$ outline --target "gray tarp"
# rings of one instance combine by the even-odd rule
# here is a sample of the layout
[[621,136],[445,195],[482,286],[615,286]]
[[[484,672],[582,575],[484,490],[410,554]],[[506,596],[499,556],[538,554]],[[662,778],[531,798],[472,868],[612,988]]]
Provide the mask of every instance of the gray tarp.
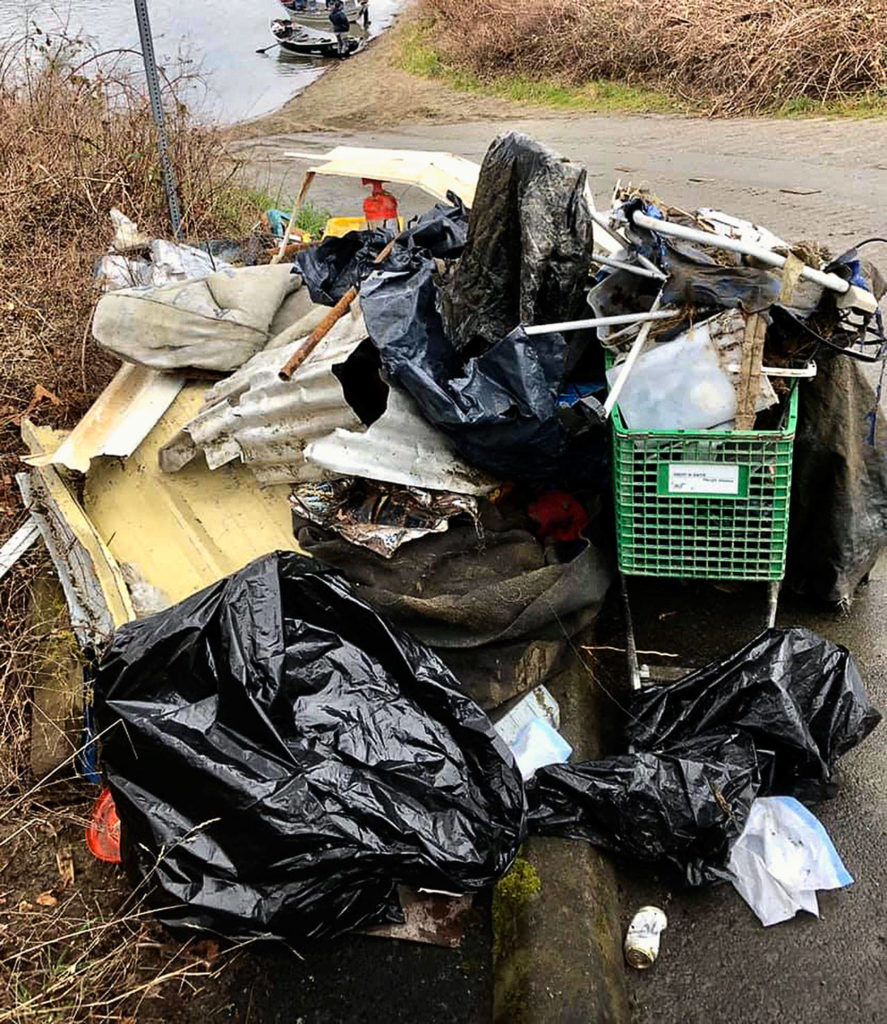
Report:
[[593,246],[591,210],[586,195],[586,171],[521,132],[511,132],[493,141],[484,159],[470,215],[465,249],[452,279],[442,291],[441,308],[445,334],[457,350],[477,354],[488,350],[519,324],[550,323],[586,315],[585,295]]
[[234,370],[267,345],[271,338],[272,324],[285,299],[301,286],[301,278],[292,274],[290,265],[270,265],[222,270],[202,278],[159,287],[121,289],[104,294],[97,304],[93,324],[93,335],[99,344],[122,359],[160,370],[199,369],[225,372]]

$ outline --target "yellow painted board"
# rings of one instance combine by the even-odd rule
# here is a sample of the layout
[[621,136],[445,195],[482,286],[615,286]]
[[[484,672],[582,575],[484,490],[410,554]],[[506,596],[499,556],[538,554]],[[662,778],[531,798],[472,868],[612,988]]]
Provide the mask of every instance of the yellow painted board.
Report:
[[174,603],[239,569],[255,558],[277,549],[298,550],[292,530],[288,483],[262,488],[249,468],[236,461],[211,472],[201,456],[175,474],[162,473],[158,464],[158,452],[201,408],[207,384],[193,383],[187,385],[132,455],[127,460],[95,459],[85,480],[84,504],[89,517],[119,565],[130,564],[140,577],[159,589]]
[[[44,513],[55,521],[55,528],[70,541],[70,546],[77,546],[100,590],[111,624],[115,628],[135,617],[126,583],[118,564],[88,514],[74,496],[53,466],[36,466],[32,471],[46,507]],[[34,456],[56,450],[65,437],[44,426],[36,426],[26,419],[22,425],[22,437]],[[70,558],[74,559],[77,553],[69,551]]]

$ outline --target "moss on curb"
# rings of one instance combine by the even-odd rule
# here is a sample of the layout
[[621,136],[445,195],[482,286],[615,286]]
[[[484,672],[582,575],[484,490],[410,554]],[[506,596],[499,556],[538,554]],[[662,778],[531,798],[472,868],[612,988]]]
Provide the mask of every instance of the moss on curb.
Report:
[[493,950],[494,962],[508,955],[513,950],[517,936],[518,924],[525,907],[542,889],[541,878],[533,865],[522,856],[518,856],[507,875],[500,879],[494,890],[492,904]]

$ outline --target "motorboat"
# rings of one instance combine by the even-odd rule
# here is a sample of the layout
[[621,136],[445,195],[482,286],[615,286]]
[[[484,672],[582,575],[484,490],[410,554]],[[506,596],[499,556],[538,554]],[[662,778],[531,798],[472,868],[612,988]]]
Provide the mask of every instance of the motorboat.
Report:
[[[278,0],[292,22],[309,28],[330,31],[329,8],[325,0]],[[343,0],[346,14],[355,30],[365,29],[369,22],[369,0]]]
[[316,56],[337,58],[350,55],[360,47],[360,41],[350,35],[346,41],[347,49],[345,53],[340,52],[337,38],[334,32],[307,28],[288,19],[275,19],[271,24],[272,31],[281,47],[284,51],[302,56]]

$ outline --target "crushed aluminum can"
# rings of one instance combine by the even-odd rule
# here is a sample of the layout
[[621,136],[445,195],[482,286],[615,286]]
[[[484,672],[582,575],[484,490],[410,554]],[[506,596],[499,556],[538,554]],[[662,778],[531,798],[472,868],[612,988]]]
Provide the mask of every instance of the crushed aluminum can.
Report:
[[660,942],[660,936],[667,926],[667,916],[660,908],[653,906],[644,906],[636,913],[629,926],[624,943],[624,954],[629,965],[638,969],[648,969],[658,957]]

